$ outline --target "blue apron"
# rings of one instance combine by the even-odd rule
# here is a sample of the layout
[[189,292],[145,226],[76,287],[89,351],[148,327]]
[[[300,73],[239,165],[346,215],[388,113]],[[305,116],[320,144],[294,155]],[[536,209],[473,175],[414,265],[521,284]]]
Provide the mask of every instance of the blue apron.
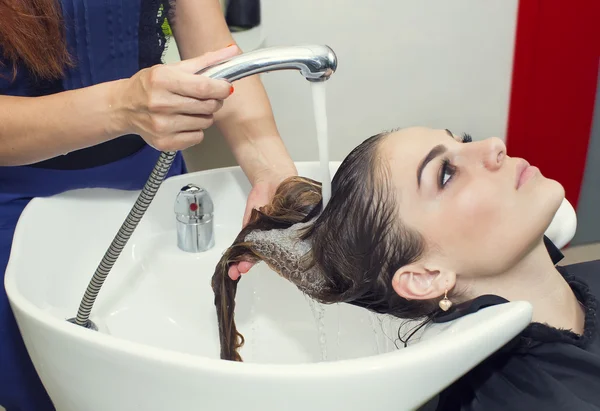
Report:
[[[106,164],[72,170],[33,167],[29,166],[13,167],[0,167],[0,284],[0,393],[0,405],[11,411],[52,411],[54,408],[30,360],[8,302],[4,285],[4,274],[8,260],[15,226],[24,208],[32,198],[50,196],[74,189],[99,187],[126,190],[141,190],[161,153],[144,144],[138,151]],[[147,0],[61,0],[63,15],[66,27],[67,44],[72,55],[76,57],[77,66],[68,69],[60,83],[62,90],[76,89],[111,80],[130,77],[141,68],[160,62],[164,40],[161,36],[157,11],[161,1]],[[0,78],[0,95],[32,96],[44,94],[39,88],[32,87],[32,76],[22,67],[14,83],[9,81],[12,76],[11,68],[6,65],[0,65],[0,74],[9,75]],[[187,172],[182,156],[179,152],[167,176],[177,175]]]

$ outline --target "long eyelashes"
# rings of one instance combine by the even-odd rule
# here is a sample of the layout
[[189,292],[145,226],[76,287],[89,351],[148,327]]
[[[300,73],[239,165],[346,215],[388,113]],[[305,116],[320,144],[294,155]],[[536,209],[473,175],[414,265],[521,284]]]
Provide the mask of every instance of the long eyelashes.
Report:
[[[442,165],[440,168],[438,179],[438,183],[439,189],[444,189],[448,182],[453,178],[457,171],[456,166],[452,165],[449,159],[446,158],[442,160]],[[463,133],[460,140],[463,143],[468,143],[472,142],[472,138],[470,134],[466,133]]]
[[445,158],[447,159],[443,159],[438,179],[438,184],[440,189],[443,189],[450,180],[452,179],[456,172],[456,167],[451,164],[449,159]]

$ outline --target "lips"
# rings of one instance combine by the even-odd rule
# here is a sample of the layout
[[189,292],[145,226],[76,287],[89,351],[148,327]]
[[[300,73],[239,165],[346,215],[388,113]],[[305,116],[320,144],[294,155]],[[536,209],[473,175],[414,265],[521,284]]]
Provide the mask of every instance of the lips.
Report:
[[525,172],[530,166],[529,162],[523,159],[519,159],[516,168],[515,186],[517,190],[521,186],[523,182],[523,181],[522,177]]

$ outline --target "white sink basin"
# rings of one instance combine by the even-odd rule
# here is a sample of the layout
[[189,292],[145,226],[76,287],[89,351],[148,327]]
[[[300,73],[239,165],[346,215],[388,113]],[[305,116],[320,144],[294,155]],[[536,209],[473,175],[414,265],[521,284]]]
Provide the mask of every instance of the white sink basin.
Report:
[[[82,328],[64,320],[75,316],[82,296],[95,269],[139,193],[100,189],[74,191],[50,198],[34,199],[24,211],[17,228],[5,282],[11,305],[38,373],[59,411],[204,410],[287,411],[324,410],[414,410],[511,339],[531,321],[531,306],[523,301],[492,307],[448,324],[431,326],[420,338],[420,342],[398,350],[392,341],[397,339],[399,320],[372,316],[366,311],[350,305],[327,306],[323,322],[327,360],[323,362],[321,336],[310,305],[300,291],[261,264],[244,277],[238,287],[236,320],[247,341],[241,352],[244,363],[220,361],[216,317],[210,281],[217,261],[239,231],[249,185],[238,167],[179,176],[165,181],[105,283],[90,317],[100,327],[98,332]],[[179,189],[190,182],[208,190],[215,204],[216,246],[203,254],[188,254],[177,249],[173,203]],[[299,174],[319,180],[317,162],[298,164]],[[332,173],[340,165],[332,162]]]

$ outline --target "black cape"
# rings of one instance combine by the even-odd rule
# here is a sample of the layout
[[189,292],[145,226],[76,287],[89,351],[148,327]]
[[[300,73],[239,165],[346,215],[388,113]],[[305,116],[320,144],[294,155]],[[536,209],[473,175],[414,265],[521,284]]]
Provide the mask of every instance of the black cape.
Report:
[[[567,330],[562,330],[538,323],[532,323],[513,340],[439,394],[437,411],[532,411],[583,411],[600,410],[600,339],[598,335],[597,300],[600,295],[600,260],[596,260],[557,268],[565,278],[586,310],[584,332],[581,336]],[[497,296],[483,296],[453,310],[444,317],[437,318],[436,322],[448,321],[490,305],[503,303],[507,301]],[[547,240],[546,245],[555,263],[562,258],[562,254]]]

